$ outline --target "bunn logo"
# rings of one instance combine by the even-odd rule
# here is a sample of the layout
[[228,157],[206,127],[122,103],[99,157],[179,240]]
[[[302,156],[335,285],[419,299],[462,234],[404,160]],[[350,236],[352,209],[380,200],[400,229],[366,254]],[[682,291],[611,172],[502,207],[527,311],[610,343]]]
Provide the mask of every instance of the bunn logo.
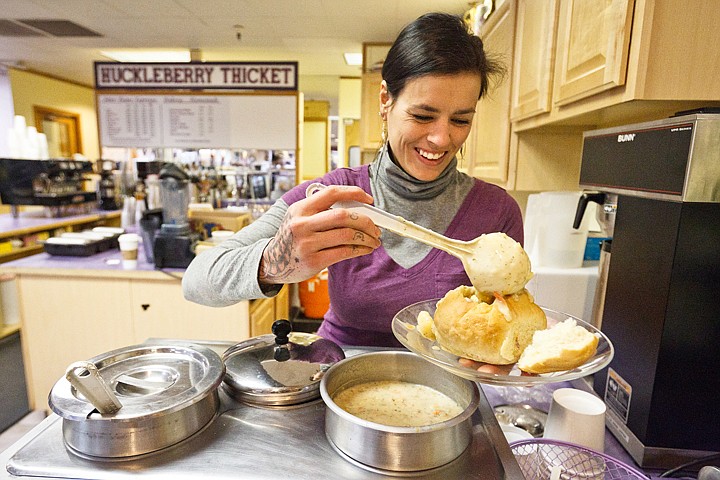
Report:
[[626,142],[633,141],[634,139],[636,134],[632,133],[633,134],[622,134],[618,135],[617,139],[618,143],[622,142]]

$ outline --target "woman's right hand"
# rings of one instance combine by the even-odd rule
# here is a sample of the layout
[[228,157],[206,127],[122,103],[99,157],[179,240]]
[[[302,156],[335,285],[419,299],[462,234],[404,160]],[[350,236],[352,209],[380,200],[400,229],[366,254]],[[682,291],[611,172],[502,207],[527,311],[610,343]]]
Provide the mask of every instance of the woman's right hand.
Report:
[[258,274],[259,283],[267,285],[298,282],[308,279],[328,266],[340,261],[370,253],[380,246],[380,230],[367,216],[341,208],[333,209],[329,208],[336,202],[353,200],[372,205],[373,198],[357,186],[328,186],[310,197],[299,201],[290,206],[278,231],[268,244],[263,253]]

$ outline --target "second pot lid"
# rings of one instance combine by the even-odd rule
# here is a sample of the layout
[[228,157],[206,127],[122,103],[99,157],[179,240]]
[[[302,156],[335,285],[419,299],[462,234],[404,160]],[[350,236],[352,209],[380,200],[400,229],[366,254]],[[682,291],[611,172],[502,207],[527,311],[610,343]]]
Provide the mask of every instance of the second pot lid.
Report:
[[278,320],[272,326],[273,333],[255,337],[229,348],[223,355],[226,371],[223,385],[231,396],[240,401],[253,404],[273,406],[292,405],[318,398],[320,381],[326,370],[335,363],[345,358],[343,350],[333,342],[313,334],[298,332],[291,332],[291,323],[286,320]]

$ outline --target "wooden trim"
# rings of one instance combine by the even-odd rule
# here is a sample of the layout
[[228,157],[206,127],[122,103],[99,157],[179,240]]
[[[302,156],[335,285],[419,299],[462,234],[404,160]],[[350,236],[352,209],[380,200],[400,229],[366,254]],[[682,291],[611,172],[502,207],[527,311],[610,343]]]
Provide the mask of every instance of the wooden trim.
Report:
[[80,87],[86,88],[94,90],[94,85],[89,85],[68,79],[58,76],[30,68],[21,68],[9,67],[12,69],[22,72],[26,72],[45,77],[50,79],[67,83]]
[[70,120],[74,122],[73,132],[70,132],[72,136],[68,139],[70,143],[70,149],[75,151],[72,153],[83,153],[82,145],[81,126],[80,122],[81,118],[80,114],[49,107],[33,105],[33,110],[35,125],[37,132],[44,133],[43,120],[48,115]]

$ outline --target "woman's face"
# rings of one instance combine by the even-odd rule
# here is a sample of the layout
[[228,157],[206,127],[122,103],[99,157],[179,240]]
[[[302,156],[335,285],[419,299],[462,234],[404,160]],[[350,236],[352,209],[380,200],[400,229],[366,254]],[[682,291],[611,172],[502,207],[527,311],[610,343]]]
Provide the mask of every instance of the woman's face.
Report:
[[462,146],[469,134],[481,86],[480,76],[471,72],[449,75],[426,75],[408,81],[397,98],[391,98],[387,90],[386,82],[382,82],[380,95],[381,113],[387,121],[388,142],[398,165],[414,178],[425,181],[431,181],[439,176]]

